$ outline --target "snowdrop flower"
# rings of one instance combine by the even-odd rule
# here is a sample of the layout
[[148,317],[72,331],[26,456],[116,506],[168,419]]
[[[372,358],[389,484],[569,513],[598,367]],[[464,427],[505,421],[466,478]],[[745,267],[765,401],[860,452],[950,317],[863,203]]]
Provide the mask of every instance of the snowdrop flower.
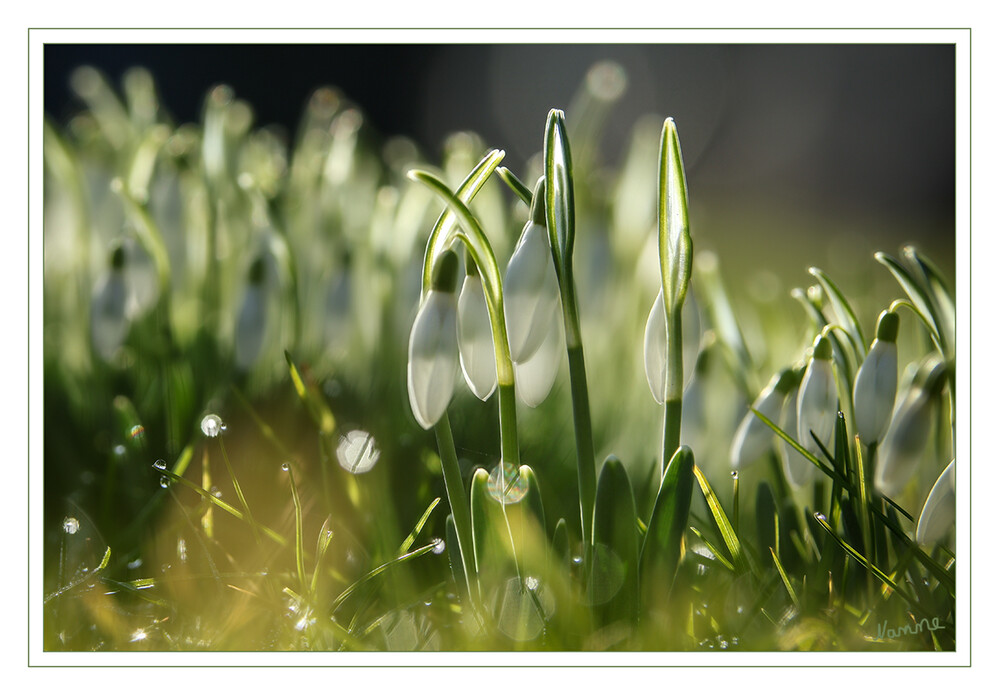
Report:
[[922,369],[902,400],[895,408],[877,460],[874,482],[875,488],[883,495],[893,497],[899,494],[911,478],[921,460],[933,423],[933,403],[936,395],[942,387],[946,372],[943,362],[935,360]]
[[431,428],[443,415],[452,397],[458,364],[456,337],[456,304],[455,289],[457,270],[457,256],[451,251],[445,251],[438,259],[431,288],[424,298],[413,324],[409,343],[407,383],[411,407],[416,420],[425,429]]
[[[649,314],[646,327],[644,349],[645,367],[648,384],[654,398],[658,404],[663,404],[665,394],[667,333],[664,297],[661,288]],[[683,377],[684,388],[691,381],[700,345],[700,326],[699,313],[692,291],[688,290],[682,309]]]
[[926,499],[918,519],[916,534],[916,541],[920,546],[931,547],[944,538],[955,522],[955,479],[954,462],[953,459],[938,478]]
[[482,401],[486,401],[496,388],[497,384],[496,360],[491,324],[481,279],[470,256],[466,256],[466,266],[467,272],[457,300],[457,338],[461,368],[466,382],[472,393]]
[[125,274],[125,249],[119,245],[112,252],[109,271],[101,279],[96,286],[91,303],[90,325],[93,348],[103,360],[110,361],[124,342],[129,330],[133,299]]
[[730,465],[733,470],[738,470],[757,460],[770,449],[774,436],[773,430],[758,417],[752,410],[760,412],[772,422],[777,423],[780,417],[787,396],[797,384],[800,377],[793,369],[785,369],[775,375],[754,401],[751,410],[745,415],[735,433],[730,452]]
[[807,365],[799,391],[797,402],[797,442],[821,461],[823,456],[811,433],[830,451],[834,433],[837,414],[837,395],[832,360],[832,345],[825,336],[819,335],[814,342],[812,356]]
[[[815,480],[819,472],[814,465],[786,441],[782,441],[783,445],[783,467],[786,478],[793,487],[799,488]],[[796,434],[798,418],[796,405],[799,393],[798,389],[794,389],[789,396],[790,407],[784,409],[784,416],[780,426],[783,431],[793,436]]]
[[563,331],[561,322],[553,321],[550,326],[539,348],[528,360],[514,364],[515,383],[517,396],[529,407],[536,407],[547,398],[556,379],[564,350]]
[[249,271],[248,280],[237,322],[235,337],[235,362],[238,369],[247,370],[255,363],[262,349],[267,326],[267,301],[265,277],[266,273],[265,260],[262,255],[255,259]]
[[556,317],[559,290],[544,220],[544,205],[535,205],[531,220],[527,222],[507,266],[503,282],[503,292],[505,307],[505,318],[511,357],[514,362],[525,362],[539,349]]
[[898,316],[895,312],[886,311],[881,314],[878,324],[877,335],[856,376],[853,393],[855,418],[857,431],[863,443],[869,445],[881,439],[888,425],[895,400],[898,378],[897,350],[896,341],[898,330]]

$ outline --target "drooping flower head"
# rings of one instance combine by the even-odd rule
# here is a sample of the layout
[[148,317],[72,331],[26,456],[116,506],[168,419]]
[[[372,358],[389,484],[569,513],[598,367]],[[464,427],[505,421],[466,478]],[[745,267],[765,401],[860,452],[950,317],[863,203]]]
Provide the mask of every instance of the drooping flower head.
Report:
[[801,378],[801,372],[790,369],[784,369],[775,375],[754,401],[750,409],[742,419],[733,439],[730,455],[730,464],[733,470],[738,470],[759,459],[770,449],[774,440],[774,431],[752,411],[757,411],[776,424],[779,420],[786,398],[798,384]]
[[466,274],[457,301],[457,337],[461,369],[466,383],[475,396],[483,401],[487,400],[497,386],[496,358],[491,323],[481,278],[470,254],[466,254],[465,261]]
[[886,310],[881,315],[878,322],[877,335],[856,376],[853,393],[855,419],[858,434],[864,444],[870,445],[882,438],[888,425],[895,401],[898,379],[898,369],[896,340],[898,331],[898,314]]
[[820,447],[816,443],[816,439],[830,451],[837,417],[837,395],[832,358],[832,347],[828,338],[820,334],[815,340],[811,357],[808,362],[799,390],[797,402],[797,442],[821,461],[823,457]]
[[132,310],[133,298],[126,276],[126,256],[124,247],[120,245],[114,248],[111,254],[108,272],[98,282],[92,298],[90,319],[91,339],[94,350],[104,361],[110,361],[124,342],[129,330]]
[[408,351],[407,382],[411,408],[418,423],[425,429],[431,428],[443,415],[452,397],[458,365],[458,355],[456,335],[456,304],[457,256],[450,249],[440,255],[435,264],[431,288],[424,297],[412,327]]
[[955,525],[956,497],[954,460],[953,459],[940,475],[932,488],[925,501],[918,519],[916,534],[916,540],[919,545],[926,547],[931,547],[939,541],[943,540]]

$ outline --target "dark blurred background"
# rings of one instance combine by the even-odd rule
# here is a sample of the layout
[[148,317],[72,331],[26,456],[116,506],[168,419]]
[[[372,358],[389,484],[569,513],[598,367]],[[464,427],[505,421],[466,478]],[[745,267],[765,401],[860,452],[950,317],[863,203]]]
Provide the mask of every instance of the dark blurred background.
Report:
[[[254,108],[258,125],[278,124],[293,133],[309,95],[319,86],[334,85],[359,104],[376,130],[384,135],[406,135],[416,140],[431,161],[437,161],[445,135],[456,130],[475,130],[490,145],[508,150],[506,165],[517,171],[527,157],[541,149],[545,118],[550,107],[568,108],[593,63],[614,60],[627,74],[625,93],[610,115],[603,143],[604,161],[613,165],[625,154],[632,125],[646,113],[675,117],[681,137],[693,207],[706,209],[693,224],[711,246],[724,247],[726,237],[744,242],[745,249],[722,264],[746,258],[755,263],[825,264],[846,273],[856,264],[842,249],[856,249],[864,258],[877,249],[896,252],[901,244],[913,242],[930,251],[950,276],[954,264],[955,52],[952,45],[760,45],[516,44],[482,45],[47,45],[45,49],[45,103],[48,116],[63,122],[78,108],[67,82],[72,68],[87,64],[102,70],[116,85],[127,68],[142,65],[152,72],[164,104],[177,122],[199,121],[203,97],[210,87],[223,81]],[[872,261],[862,272],[881,272]]]

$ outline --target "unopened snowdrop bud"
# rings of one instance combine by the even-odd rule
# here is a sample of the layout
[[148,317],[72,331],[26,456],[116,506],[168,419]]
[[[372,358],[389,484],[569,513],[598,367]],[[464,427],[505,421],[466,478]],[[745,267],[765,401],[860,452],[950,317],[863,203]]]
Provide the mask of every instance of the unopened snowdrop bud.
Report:
[[491,324],[481,279],[470,257],[466,256],[466,266],[467,272],[457,300],[457,336],[461,368],[467,385],[474,395],[483,401],[487,400],[497,386],[497,379],[495,355]]
[[730,465],[733,470],[738,470],[757,460],[769,450],[773,442],[774,431],[752,411],[757,411],[765,416],[772,422],[777,423],[787,396],[797,385],[800,374],[791,369],[784,369],[772,378],[768,385],[759,394],[737,428],[730,452]]
[[458,364],[456,337],[456,305],[455,288],[457,272],[457,257],[452,251],[446,251],[437,259],[431,289],[426,293],[413,324],[409,343],[407,383],[411,407],[415,418],[424,429],[432,427],[444,413],[452,397]]
[[238,369],[247,370],[255,363],[262,349],[267,326],[267,304],[265,274],[265,258],[259,255],[254,261],[249,271],[248,280],[237,322],[235,337],[235,362]]
[[93,348],[102,359],[109,362],[123,343],[128,334],[130,321],[129,314],[131,295],[125,275],[125,252],[123,247],[119,246],[112,252],[109,271],[98,283],[92,298],[90,322]]
[[896,342],[899,319],[897,313],[886,311],[881,314],[878,324],[877,336],[872,345],[856,376],[853,393],[854,407],[857,431],[863,443],[869,445],[881,439],[888,425],[894,404],[898,381],[898,367]]
[[512,362],[525,362],[538,350],[556,317],[559,290],[548,239],[548,234],[544,219],[544,201],[536,196],[531,220],[527,222],[508,264],[503,281],[503,293],[505,308],[505,318]]
[[946,374],[943,362],[935,361],[917,374],[915,381],[894,411],[880,450],[874,480],[875,488],[882,494],[891,498],[899,494],[912,477],[922,458],[933,424],[933,400],[942,387]]
[[[646,327],[644,348],[645,366],[647,380],[652,394],[657,403],[662,404],[665,396],[666,372],[667,331],[664,296],[661,288],[649,314]],[[683,375],[684,388],[689,383],[693,375],[700,346],[700,326],[699,313],[692,292],[688,291],[681,312],[682,327]]]
[[954,461],[951,462],[938,478],[926,499],[918,519],[916,534],[916,540],[919,545],[926,547],[931,547],[939,541],[943,540],[955,523],[955,480]]
[[529,407],[536,407],[547,398],[555,381],[564,351],[563,330],[561,322],[555,320],[550,326],[541,345],[531,358],[521,363],[514,363],[515,382],[517,396]]
[[812,435],[830,451],[835,427],[837,412],[837,395],[832,360],[832,345],[824,335],[816,337],[811,358],[806,368],[799,391],[797,402],[797,440],[800,445],[823,461],[823,456]]

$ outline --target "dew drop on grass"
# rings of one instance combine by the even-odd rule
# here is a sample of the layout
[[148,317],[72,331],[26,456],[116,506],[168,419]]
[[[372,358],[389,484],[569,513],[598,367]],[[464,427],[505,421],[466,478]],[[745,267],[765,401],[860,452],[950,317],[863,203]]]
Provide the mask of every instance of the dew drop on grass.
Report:
[[525,587],[530,591],[534,592],[538,590],[539,586],[539,581],[537,577],[529,576],[525,579]]
[[215,414],[208,414],[201,420],[201,428],[204,435],[210,438],[215,438],[222,432],[224,432],[224,426],[220,417]]
[[160,470],[166,470],[166,464],[165,460],[161,459],[157,459],[153,464],[153,468]]
[[170,487],[170,479],[166,476],[161,476],[159,482],[160,487],[165,489]]
[[130,641],[133,642],[144,641],[147,637],[147,633],[143,629],[139,628],[132,633]]
[[290,466],[288,462],[283,462],[281,465],[281,470],[285,472],[287,472],[290,470]]
[[117,456],[124,456],[127,450],[124,445],[118,443],[113,449],[113,453]]
[[130,430],[130,436],[134,439],[140,439],[144,434],[144,427],[141,425],[134,425]]
[[815,518],[821,522],[826,522],[827,518],[824,514],[820,512],[816,512],[814,516],[815,516]]
[[380,458],[380,451],[376,446],[375,440],[371,434],[362,430],[352,430],[340,439],[336,452],[338,461],[342,468],[353,474],[360,474],[370,471]]
[[439,555],[443,553],[445,549],[445,541],[440,538],[436,538],[432,540],[433,546],[432,552],[436,555]]
[[72,535],[78,532],[80,527],[80,522],[76,518],[72,517],[66,517],[63,522],[63,529],[65,533]]
[[734,470],[731,472],[731,476],[733,480],[738,480],[739,478],[739,472]]

